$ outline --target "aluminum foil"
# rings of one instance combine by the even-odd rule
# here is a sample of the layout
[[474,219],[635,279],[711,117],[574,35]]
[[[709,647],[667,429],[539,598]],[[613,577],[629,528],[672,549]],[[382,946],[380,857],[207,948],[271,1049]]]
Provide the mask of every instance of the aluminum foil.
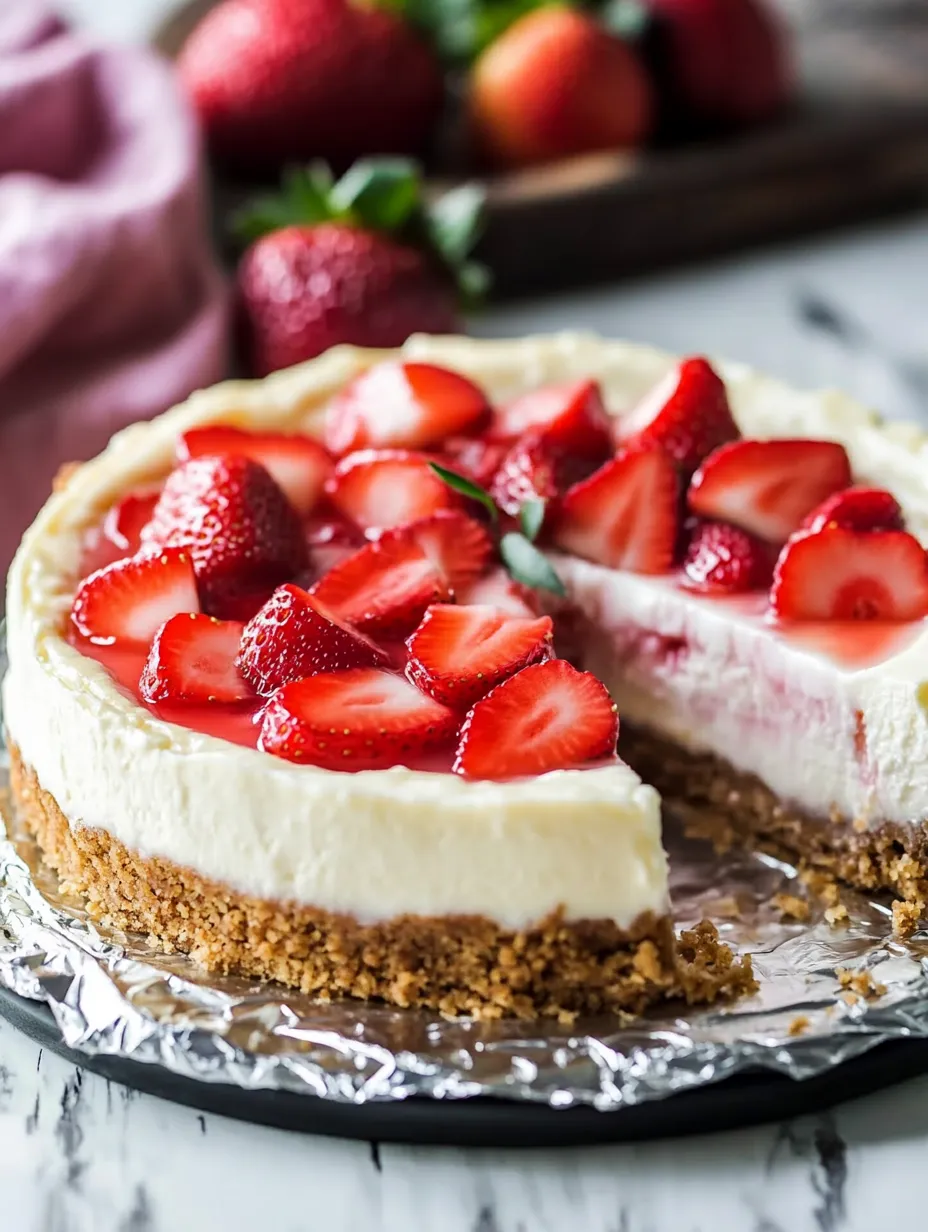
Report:
[[[475,1023],[356,1002],[323,1005],[283,988],[205,974],[183,956],[160,954],[143,939],[95,926],[42,862],[33,842],[17,831],[3,767],[0,806],[8,830],[0,838],[0,984],[25,997],[47,1002],[69,1048],[162,1066],[188,1078],[254,1089],[284,1089],[351,1103],[416,1096],[441,1099],[487,1095],[564,1107],[580,1104],[610,1110],[716,1082],[745,1069],[758,1067],[805,1079],[889,1039],[928,1035],[928,931],[903,941],[893,938],[889,902],[842,890],[846,918],[830,922],[836,914],[790,865],[767,855],[734,850],[718,854],[708,841],[687,837],[681,817],[667,819],[676,921],[682,928],[709,914],[733,948],[753,953],[759,988],[754,996],[714,1009],[669,1005],[636,1020],[596,1019],[563,1026],[551,1021]],[[784,910],[809,911],[809,919],[784,918]]]

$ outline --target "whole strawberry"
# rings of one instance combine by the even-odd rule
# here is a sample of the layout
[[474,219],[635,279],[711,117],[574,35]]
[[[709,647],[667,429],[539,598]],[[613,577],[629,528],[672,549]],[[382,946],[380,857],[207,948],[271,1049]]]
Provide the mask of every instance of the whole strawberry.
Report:
[[260,202],[241,219],[244,234],[256,238],[241,259],[238,272],[238,314],[241,352],[251,373],[258,376],[307,360],[338,344],[378,347],[398,346],[414,333],[449,333],[458,329],[458,294],[482,275],[478,267],[464,260],[477,220],[479,200],[469,189],[459,190],[427,208],[422,202],[415,168],[402,160],[371,160],[357,165],[335,185],[320,168],[289,173],[283,199]]
[[433,52],[412,28],[387,9],[348,0],[225,0],[205,16],[189,38],[179,58],[179,71],[199,114],[211,152],[226,165],[249,175],[278,170],[285,162],[324,157],[343,167],[363,154],[420,152],[424,147],[442,109],[443,91],[441,72]]

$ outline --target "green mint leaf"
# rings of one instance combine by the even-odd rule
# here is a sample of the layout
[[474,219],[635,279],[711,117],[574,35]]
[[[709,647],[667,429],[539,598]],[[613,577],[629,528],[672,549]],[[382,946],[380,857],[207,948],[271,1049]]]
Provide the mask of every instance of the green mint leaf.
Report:
[[400,158],[372,158],[355,163],[332,188],[330,198],[336,209],[355,218],[363,225],[378,231],[396,231],[403,227],[421,207],[419,167],[412,160]]
[[531,542],[535,541],[541,529],[544,520],[546,504],[545,500],[536,498],[525,501],[520,508],[519,518],[521,529],[526,539]]
[[485,202],[485,191],[478,185],[466,184],[448,192],[430,204],[427,211],[427,227],[431,241],[444,260],[453,270],[464,264],[479,235],[482,225]]
[[464,476],[435,462],[429,462],[430,469],[448,486],[454,490],[482,504],[488,511],[494,522],[498,520],[498,511],[494,500],[487,491]]
[[500,554],[507,569],[515,580],[534,589],[543,589],[562,597],[566,594],[563,584],[548,560],[524,535],[514,532],[503,535],[500,544]]

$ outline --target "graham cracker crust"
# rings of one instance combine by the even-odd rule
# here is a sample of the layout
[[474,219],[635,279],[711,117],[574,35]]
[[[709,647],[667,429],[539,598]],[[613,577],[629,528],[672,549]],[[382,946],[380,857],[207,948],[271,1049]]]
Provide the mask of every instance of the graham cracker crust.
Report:
[[694,1003],[737,995],[754,988],[750,959],[736,959],[708,921],[675,939],[670,917],[644,913],[627,931],[604,919],[568,921],[557,911],[525,931],[509,930],[482,916],[422,917],[409,914],[368,926],[347,915],[244,895],[165,859],[141,857],[103,830],[73,826],[11,744],[11,782],[18,813],[66,890],[83,897],[92,916],[120,929],[147,934],[161,950],[185,952],[209,971],[275,980],[323,1000],[350,997],[485,1019],[553,1017],[568,1021],[579,1015],[640,1011],[667,998],[681,996]]
[[[873,831],[839,816],[826,819],[810,817],[781,800],[756,777],[739,771],[713,754],[694,753],[641,728],[623,724],[620,755],[647,781],[657,788],[665,802],[682,804],[701,813],[699,831],[722,841],[766,841],[804,864],[865,891],[888,890],[898,895],[918,915],[928,901],[928,830],[921,823],[908,826],[885,822]],[[910,917],[912,910],[900,913]]]

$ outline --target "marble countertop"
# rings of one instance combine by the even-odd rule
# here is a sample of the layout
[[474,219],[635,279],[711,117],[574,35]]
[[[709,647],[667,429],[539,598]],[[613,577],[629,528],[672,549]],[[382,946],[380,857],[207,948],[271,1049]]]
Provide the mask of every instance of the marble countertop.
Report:
[[[0,1230],[6,1232],[248,1232],[258,1227],[287,1232],[868,1232],[902,1215],[911,1229],[928,1228],[928,1215],[919,1204],[928,1138],[928,1077],[844,1106],[833,1113],[748,1131],[661,1142],[562,1151],[522,1152],[403,1147],[305,1137],[205,1115],[120,1087],[48,1054],[0,1021]],[[488,312],[473,323],[474,332],[495,336],[562,327],[588,327],[677,349],[735,356],[806,386],[839,385],[892,416],[928,418],[928,214],[618,287]],[[164,9],[162,0],[68,0],[64,7],[114,37],[138,37]]]

